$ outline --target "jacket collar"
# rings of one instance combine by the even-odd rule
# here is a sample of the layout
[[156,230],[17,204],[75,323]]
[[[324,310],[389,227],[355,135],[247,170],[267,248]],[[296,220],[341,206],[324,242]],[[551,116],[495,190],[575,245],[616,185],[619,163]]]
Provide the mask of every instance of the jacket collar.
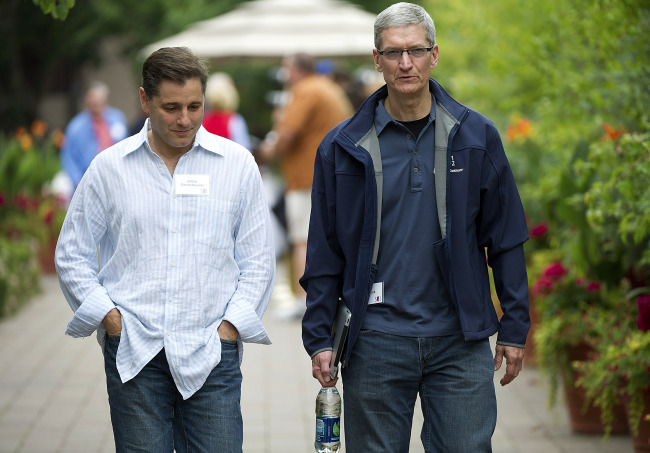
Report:
[[[341,132],[349,138],[354,144],[363,138],[373,125],[374,120],[375,108],[378,102],[386,98],[388,94],[387,87],[388,86],[384,85],[367,98],[362,104],[354,115],[344,127]],[[429,83],[429,89],[437,103],[441,105],[459,122],[464,113],[468,109],[451,97],[436,80],[430,78]]]

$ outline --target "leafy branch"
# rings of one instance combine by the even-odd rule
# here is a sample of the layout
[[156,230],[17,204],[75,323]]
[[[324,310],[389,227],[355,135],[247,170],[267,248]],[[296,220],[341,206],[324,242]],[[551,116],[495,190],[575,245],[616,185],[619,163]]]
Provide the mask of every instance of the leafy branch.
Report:
[[75,0],[33,0],[34,4],[40,7],[44,14],[50,14],[53,18],[61,21],[65,20],[67,16],[69,11],[75,4]]

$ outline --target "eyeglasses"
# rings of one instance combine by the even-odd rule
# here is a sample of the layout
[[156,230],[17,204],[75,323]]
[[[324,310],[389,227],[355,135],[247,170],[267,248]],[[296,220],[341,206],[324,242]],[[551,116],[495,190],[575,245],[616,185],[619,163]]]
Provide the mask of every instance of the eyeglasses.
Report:
[[417,48],[398,50],[381,50],[377,49],[377,53],[381,56],[385,56],[389,60],[400,60],[402,55],[405,51],[412,59],[419,59],[424,57],[434,48],[433,44],[431,47],[425,48]]

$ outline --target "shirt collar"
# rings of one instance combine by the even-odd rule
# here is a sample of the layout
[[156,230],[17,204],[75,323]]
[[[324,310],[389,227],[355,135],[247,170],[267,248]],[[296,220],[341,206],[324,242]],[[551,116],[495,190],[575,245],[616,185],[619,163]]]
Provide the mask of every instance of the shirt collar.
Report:
[[[141,148],[146,144],[150,148],[148,141],[148,132],[150,125],[150,120],[147,118],[140,132],[124,140],[123,156],[125,156]],[[219,147],[216,141],[211,138],[209,133],[208,133],[201,124],[198,130],[191,150],[192,150],[198,147],[212,153],[223,155],[223,151]]]
[[[379,100],[375,109],[375,117],[374,122],[377,134],[379,136],[386,126],[392,122],[398,122],[392,118],[392,117],[387,111],[384,104],[385,98]],[[432,108],[429,117],[429,121],[432,122],[435,120],[435,116],[436,110],[433,106],[435,105],[435,98],[431,92],[432,102]]]

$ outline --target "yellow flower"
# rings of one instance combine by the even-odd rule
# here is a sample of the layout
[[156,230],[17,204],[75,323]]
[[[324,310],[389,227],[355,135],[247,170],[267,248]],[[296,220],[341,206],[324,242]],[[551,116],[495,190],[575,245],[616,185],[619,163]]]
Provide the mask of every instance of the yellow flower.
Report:
[[20,143],[21,149],[25,152],[29,152],[33,147],[33,140],[30,134],[26,133],[23,133],[18,139]]
[[44,136],[48,129],[48,127],[47,123],[39,119],[35,119],[32,123],[30,129],[31,134],[35,137],[39,138]]
[[52,131],[51,138],[52,141],[59,150],[62,147],[63,143],[65,137],[63,131],[59,128],[57,128]]
[[26,128],[21,126],[16,130],[15,135],[16,138],[19,139],[26,134],[27,134],[27,132]]

